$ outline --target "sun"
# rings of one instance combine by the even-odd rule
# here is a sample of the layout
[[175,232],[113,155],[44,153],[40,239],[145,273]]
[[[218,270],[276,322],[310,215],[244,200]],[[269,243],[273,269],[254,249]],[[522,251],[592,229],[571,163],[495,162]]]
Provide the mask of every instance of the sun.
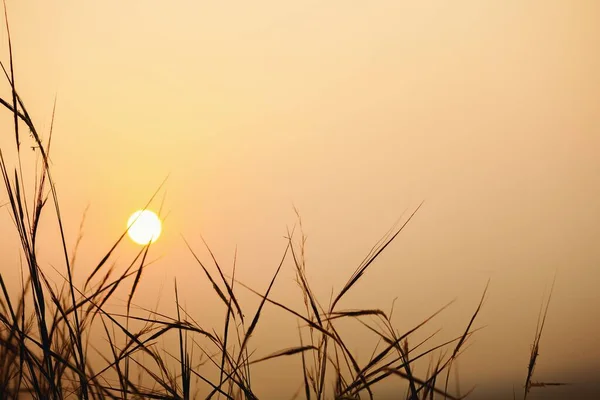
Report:
[[147,210],[140,210],[132,214],[127,223],[128,233],[131,239],[138,244],[143,245],[155,242],[161,234],[162,226],[160,219],[154,212]]

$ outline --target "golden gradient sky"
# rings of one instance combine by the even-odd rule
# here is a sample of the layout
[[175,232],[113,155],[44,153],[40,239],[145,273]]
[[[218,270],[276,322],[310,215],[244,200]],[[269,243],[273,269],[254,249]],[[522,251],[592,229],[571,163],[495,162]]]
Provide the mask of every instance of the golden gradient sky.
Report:
[[[465,387],[478,382],[480,397],[488,389],[512,397],[512,385],[522,385],[542,297],[556,271],[557,278],[536,375],[541,380],[569,381],[600,395],[600,349],[600,4],[593,0],[387,1],[60,1],[7,1],[15,59],[16,84],[40,130],[47,132],[55,94],[57,105],[52,160],[70,244],[74,243],[84,209],[90,204],[77,266],[82,277],[123,232],[129,214],[143,206],[168,173],[163,211],[168,215],[153,254],[162,257],[143,280],[138,303],[154,304],[158,288],[166,282],[164,298],[169,298],[173,276],[177,276],[189,311],[210,321],[223,313],[210,310],[215,299],[181,239],[182,234],[200,251],[200,232],[228,267],[238,246],[238,278],[263,291],[285,247],[286,227],[295,224],[294,205],[299,209],[308,239],[308,271],[316,292],[326,304],[332,287],[339,290],[371,247],[404,212],[426,201],[414,220],[344,302],[343,307],[388,307],[398,295],[394,321],[399,329],[407,328],[455,297],[459,301],[432,325],[448,338],[461,333],[489,277],[492,285],[478,325],[488,326],[477,334],[459,366]],[[296,344],[294,320],[273,309],[257,334],[258,355]],[[0,214],[2,274],[18,276],[16,238],[7,212]],[[47,264],[61,265],[53,222],[49,217],[40,249]],[[275,285],[274,297],[300,306],[300,296],[289,268]],[[296,390],[298,372],[291,367],[281,381]],[[266,381],[257,386],[269,399],[281,388]],[[355,346],[360,355],[369,356],[371,349],[357,336]],[[121,250],[123,263],[136,247],[127,241]],[[0,123],[9,132],[11,114],[1,113]],[[6,33],[2,33],[2,61],[8,60]],[[13,137],[5,133],[0,140],[3,149],[12,145]],[[289,326],[276,335],[267,328],[284,322]],[[257,367],[257,379],[269,372]],[[11,94],[3,83],[2,98]]]

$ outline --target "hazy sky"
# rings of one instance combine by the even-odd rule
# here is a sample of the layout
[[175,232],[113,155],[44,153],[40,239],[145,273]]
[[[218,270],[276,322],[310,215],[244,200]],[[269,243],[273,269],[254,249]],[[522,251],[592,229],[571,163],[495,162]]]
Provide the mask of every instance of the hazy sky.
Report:
[[[48,132],[55,95],[57,99],[52,161],[70,245],[75,242],[84,209],[90,204],[76,268],[82,278],[120,236],[131,213],[143,206],[166,176],[170,177],[153,208],[158,209],[164,193],[165,230],[152,251],[161,258],[144,277],[137,303],[155,304],[157,289],[165,283],[164,296],[168,300],[175,275],[191,313],[218,324],[223,312],[211,310],[217,300],[184,245],[181,234],[202,254],[201,233],[228,269],[237,245],[239,279],[263,291],[285,247],[286,228],[295,225],[294,204],[300,212],[307,237],[308,275],[323,303],[327,303],[332,289],[339,290],[369,250],[403,213],[426,201],[414,220],[343,303],[343,308],[378,307],[388,310],[394,298],[399,297],[393,322],[405,330],[455,297],[458,302],[433,324],[447,339],[462,332],[489,277],[491,290],[477,326],[484,326],[459,364],[465,387],[477,383],[479,396],[493,389],[506,396],[523,383],[541,299],[556,272],[557,279],[535,377],[541,380],[570,381],[599,395],[600,339],[600,130],[600,2],[592,0],[380,1],[58,1],[8,0],[17,86],[40,130]],[[296,344],[295,321],[274,309],[268,312],[254,344],[260,355]],[[18,277],[15,230],[6,211],[0,217],[2,275]],[[54,221],[48,217],[40,246],[46,265],[61,265]],[[273,297],[302,307],[290,267],[274,287]],[[361,356],[369,357],[374,342],[356,336],[354,345]],[[279,389],[265,378],[257,393],[273,398]],[[294,392],[300,375],[291,367],[282,381]],[[121,250],[123,264],[137,247],[128,241]],[[3,133],[0,143],[3,149],[13,145],[13,137]],[[10,114],[2,112],[0,123],[10,133]],[[8,60],[6,35],[3,31],[1,60]],[[255,377],[268,376],[267,367],[257,367]],[[531,398],[565,391],[549,389]],[[281,324],[285,336],[268,329]],[[11,94],[4,83],[2,98]]]

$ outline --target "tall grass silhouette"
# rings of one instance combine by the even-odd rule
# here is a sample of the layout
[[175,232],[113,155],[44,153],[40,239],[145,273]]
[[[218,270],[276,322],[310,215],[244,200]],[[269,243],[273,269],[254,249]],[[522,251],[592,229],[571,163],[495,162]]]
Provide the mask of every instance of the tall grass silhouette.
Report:
[[[339,302],[354,289],[380,255],[399,235],[414,217],[420,206],[397,228],[389,232],[374,246],[343,287],[327,305],[316,297],[307,277],[304,253],[305,235],[288,232],[287,245],[265,292],[256,291],[235,278],[235,261],[230,274],[225,271],[204,242],[210,258],[209,262],[201,260],[191,243],[185,243],[214,290],[216,301],[223,304],[225,312],[223,326],[205,329],[188,314],[180,301],[177,283],[172,287],[175,296],[174,315],[166,315],[153,310],[135,311],[132,305],[148,260],[151,244],[145,245],[119,275],[115,267],[114,254],[127,232],[121,234],[78,287],[74,278],[74,265],[66,240],[58,195],[50,163],[52,124],[44,142],[17,90],[10,34],[7,17],[9,65],[1,65],[11,90],[10,100],[0,99],[0,103],[12,114],[16,165],[11,167],[0,148],[0,168],[7,197],[6,207],[12,219],[23,259],[22,289],[17,297],[12,297],[0,273],[0,399],[27,397],[39,399],[187,399],[196,398],[257,399],[251,375],[253,365],[284,357],[299,357],[301,362],[302,392],[306,399],[347,399],[372,398],[375,385],[386,379],[403,379],[408,391],[398,395],[407,399],[456,399],[464,397],[447,389],[452,366],[475,331],[474,322],[480,311],[487,292],[487,285],[463,332],[450,341],[426,348],[433,335],[411,347],[408,339],[445,309],[446,305],[406,332],[400,332],[392,325],[391,314],[378,309],[338,309]],[[276,307],[298,320],[299,342],[261,358],[254,357],[249,347],[266,307]],[[37,245],[41,215],[53,214],[63,253],[62,265],[55,268],[62,281],[57,287],[39,263]],[[362,364],[351,351],[339,329],[341,320],[355,320],[377,336],[372,356]],[[293,263],[297,283],[301,290],[304,310],[298,311],[272,298],[271,293],[286,259]],[[21,158],[24,140],[31,140],[41,162],[33,188],[26,187]],[[125,314],[109,311],[107,305],[119,288],[128,292]],[[245,309],[236,295],[240,289],[252,291],[261,301],[255,311]],[[423,377],[415,372],[415,362],[439,352],[439,357]],[[163,339],[177,343],[177,354],[158,348],[157,342]],[[526,386],[529,391],[535,359],[533,355]],[[108,343],[109,353],[94,350],[97,344]],[[534,349],[536,354],[543,325],[542,320]],[[293,240],[300,235],[300,245]]]

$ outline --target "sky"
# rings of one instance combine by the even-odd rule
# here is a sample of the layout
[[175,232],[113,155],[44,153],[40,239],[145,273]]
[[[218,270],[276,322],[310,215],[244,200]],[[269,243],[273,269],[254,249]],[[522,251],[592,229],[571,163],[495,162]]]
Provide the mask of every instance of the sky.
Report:
[[[287,230],[297,224],[296,207],[307,239],[307,270],[316,294],[327,304],[332,289],[339,290],[372,247],[396,221],[425,201],[417,215],[344,301],[343,308],[389,308],[397,296],[393,320],[400,330],[409,328],[454,298],[457,302],[433,323],[446,339],[462,333],[489,278],[490,289],[471,345],[459,362],[463,387],[478,384],[472,398],[505,398],[523,383],[539,310],[555,275],[556,281],[535,375],[540,380],[573,382],[569,389],[591,398],[600,396],[600,204],[597,200],[600,188],[600,3],[592,0],[386,1],[125,1],[7,1],[17,87],[39,129],[47,136],[56,99],[51,158],[69,245],[73,248],[87,207],[76,270],[82,280],[125,229],[128,216],[144,206],[166,178],[152,207],[165,216],[163,233],[151,250],[158,260],[144,277],[136,302],[147,305],[171,298],[175,276],[188,310],[202,320],[219,323],[223,313],[182,238],[205,258],[201,236],[229,270],[237,247],[237,277],[257,290],[265,289],[285,248]],[[253,343],[260,355],[297,344],[295,320],[269,309]],[[0,273],[17,281],[19,260],[15,231],[6,209],[0,215]],[[280,386],[269,381],[269,367],[257,367],[258,392],[271,399],[299,383],[294,362],[284,361]],[[52,214],[44,219],[39,250],[48,266],[62,263]],[[274,285],[273,297],[301,307],[301,296],[289,267]],[[353,339],[358,353],[368,357],[374,342],[356,328]],[[127,241],[120,248],[119,262],[125,263],[138,247]],[[531,399],[567,395],[564,388],[532,393]],[[0,60],[8,61],[7,37],[3,31]],[[10,131],[11,114],[0,113],[1,126]],[[12,135],[1,135],[2,150],[14,145]],[[11,94],[4,82],[1,98]],[[245,293],[250,304],[257,299]]]

